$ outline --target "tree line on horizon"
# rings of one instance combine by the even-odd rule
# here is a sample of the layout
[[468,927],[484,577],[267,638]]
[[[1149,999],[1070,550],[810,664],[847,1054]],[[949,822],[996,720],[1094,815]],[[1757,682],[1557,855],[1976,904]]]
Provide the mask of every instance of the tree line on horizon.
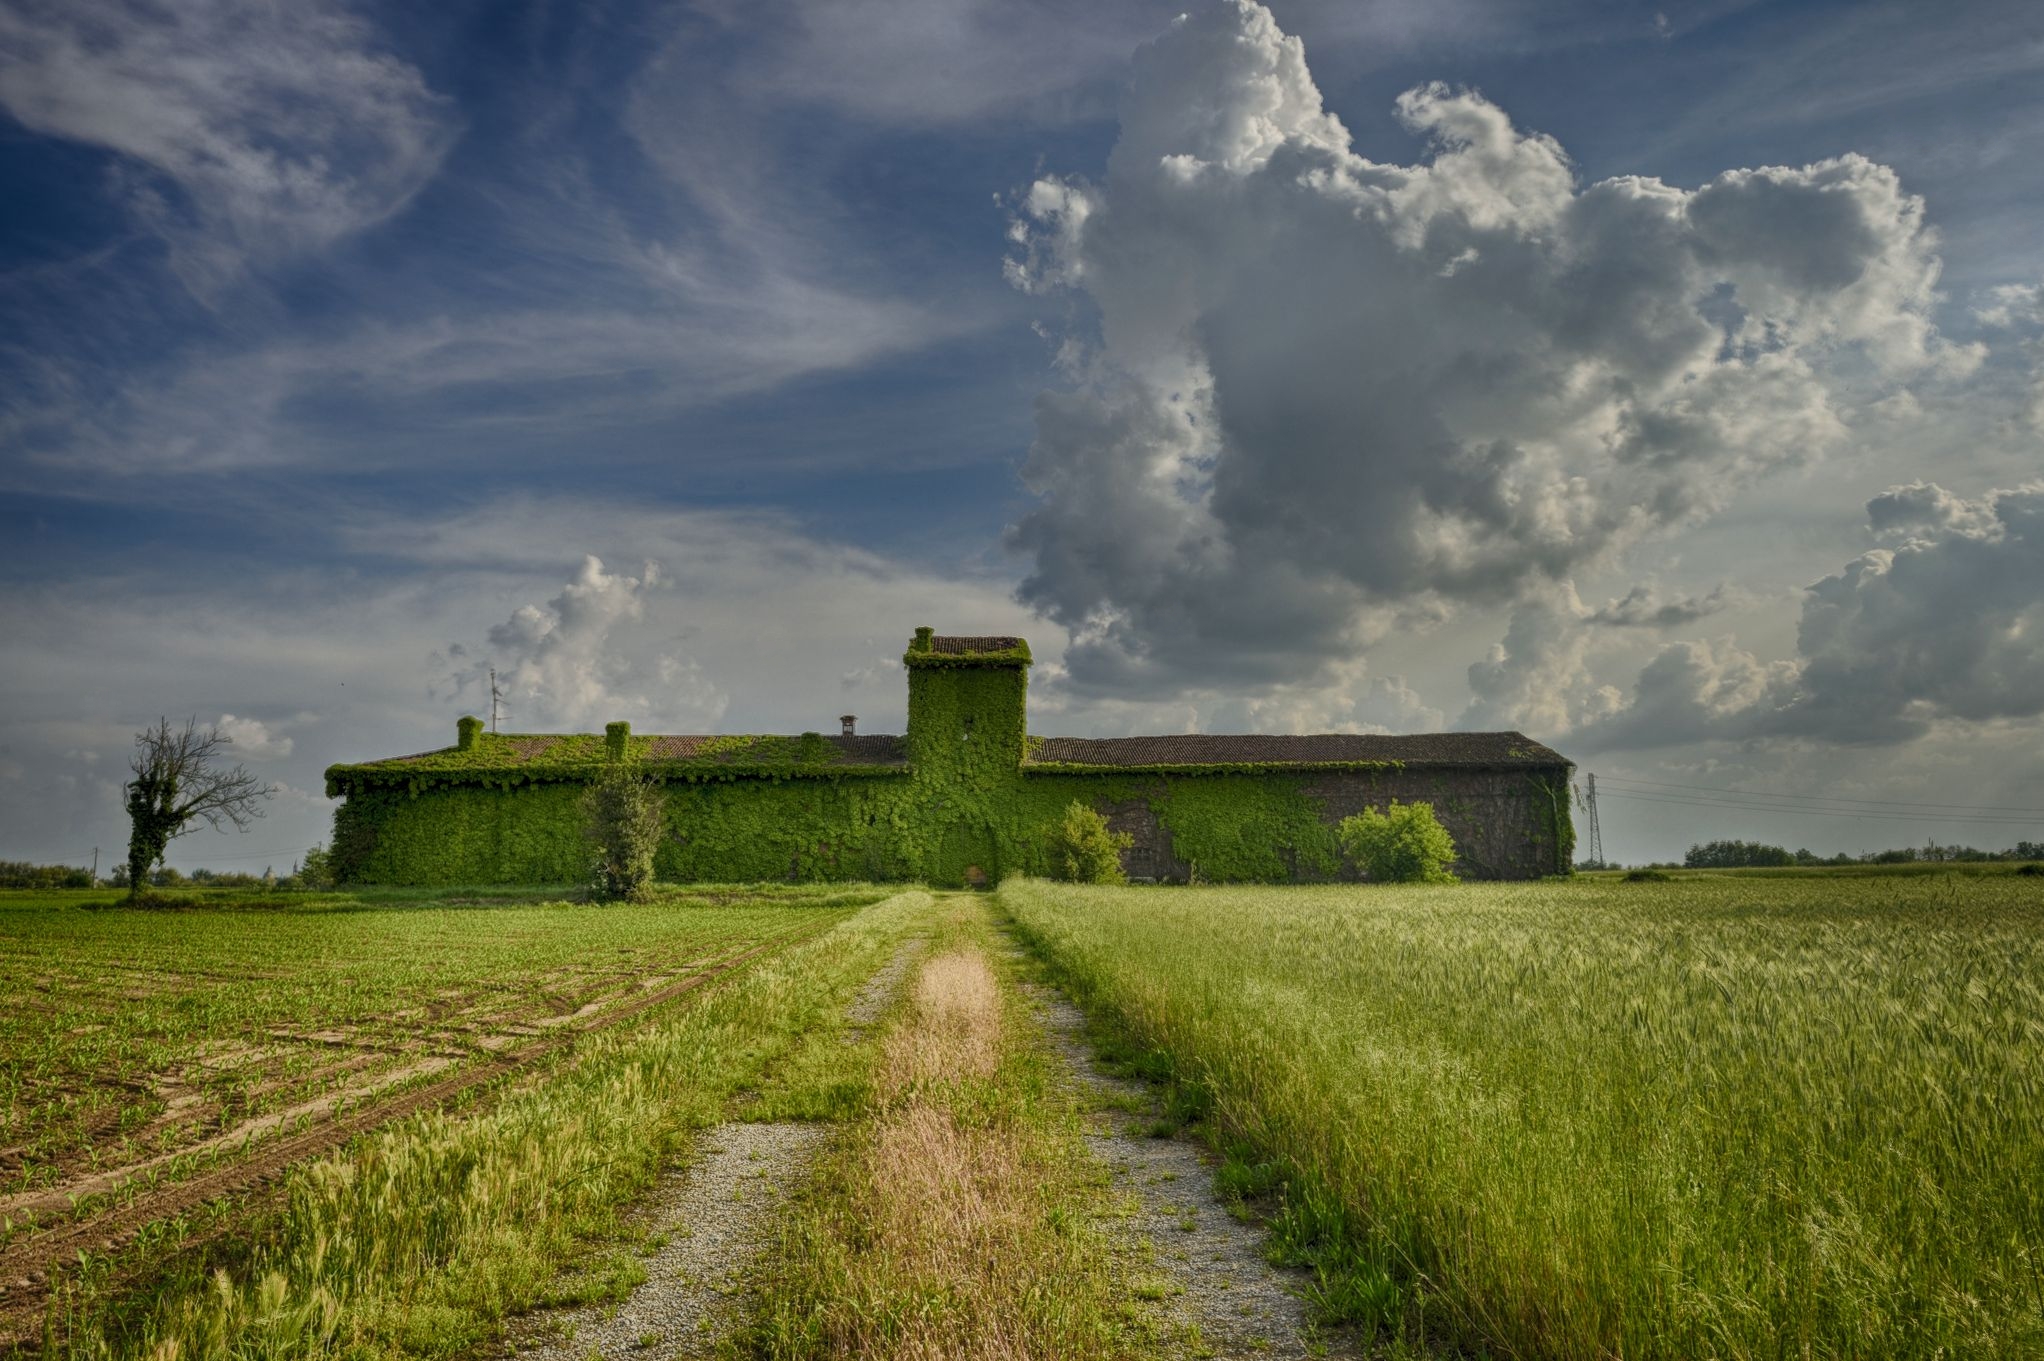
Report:
[[1958,845],[1945,845],[1929,839],[1923,847],[1902,847],[1855,854],[1840,853],[1824,858],[1804,848],[1791,851],[1782,846],[1754,841],[1722,839],[1691,845],[1682,862],[1683,868],[1762,868],[1767,867],[1873,865],[1913,863],[1967,863],[2013,861],[2044,861],[2044,843],[2020,839],[2010,850],[1993,851]]

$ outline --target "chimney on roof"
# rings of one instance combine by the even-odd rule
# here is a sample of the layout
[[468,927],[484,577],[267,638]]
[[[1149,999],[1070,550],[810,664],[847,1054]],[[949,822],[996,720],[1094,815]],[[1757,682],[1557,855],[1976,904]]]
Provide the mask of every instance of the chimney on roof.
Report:
[[851,737],[855,735],[856,716],[851,714],[841,715],[841,735],[845,737]]

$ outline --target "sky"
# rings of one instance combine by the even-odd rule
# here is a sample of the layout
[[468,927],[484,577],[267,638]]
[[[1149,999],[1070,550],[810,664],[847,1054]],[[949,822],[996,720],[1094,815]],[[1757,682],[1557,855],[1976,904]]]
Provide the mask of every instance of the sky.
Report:
[[325,766],[446,746],[498,674],[510,730],[686,732],[900,731],[911,630],[1026,635],[1035,649],[1031,728],[1042,734],[1520,729],[1597,775],[1605,855],[1640,863],[1719,836],[1831,851],[2044,839],[2044,24],[2036,4],[1437,1],[735,0],[379,5],[327,0],[0,0],[0,858],[112,864],[126,843],[120,791],[136,731],[163,715],[216,725],[276,792],[252,831],[180,838],[171,864],[283,872],[330,831]]

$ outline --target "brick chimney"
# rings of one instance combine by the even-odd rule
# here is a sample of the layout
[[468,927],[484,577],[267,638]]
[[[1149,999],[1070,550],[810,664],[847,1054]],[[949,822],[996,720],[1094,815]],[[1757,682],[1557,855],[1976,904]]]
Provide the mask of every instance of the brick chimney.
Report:
[[850,737],[855,735],[856,716],[851,714],[841,715],[841,736]]

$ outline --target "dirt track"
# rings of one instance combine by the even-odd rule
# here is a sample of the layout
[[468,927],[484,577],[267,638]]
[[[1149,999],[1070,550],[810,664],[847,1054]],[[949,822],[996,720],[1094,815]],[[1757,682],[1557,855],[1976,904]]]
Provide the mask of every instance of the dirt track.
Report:
[[[789,929],[687,976],[518,1049],[498,1054],[447,1076],[406,1089],[387,1102],[352,1111],[262,1144],[249,1158],[146,1189],[129,1199],[79,1219],[54,1225],[0,1251],[0,1349],[21,1346],[38,1336],[53,1273],[77,1262],[80,1254],[113,1251],[131,1240],[145,1227],[219,1198],[272,1187],[292,1164],[333,1150],[354,1136],[422,1110],[430,1109],[509,1077],[539,1060],[572,1048],[580,1038],[617,1026],[708,983],[764,955],[799,944],[837,924],[833,920]],[[118,1190],[133,1183],[118,1173],[94,1190]]]

